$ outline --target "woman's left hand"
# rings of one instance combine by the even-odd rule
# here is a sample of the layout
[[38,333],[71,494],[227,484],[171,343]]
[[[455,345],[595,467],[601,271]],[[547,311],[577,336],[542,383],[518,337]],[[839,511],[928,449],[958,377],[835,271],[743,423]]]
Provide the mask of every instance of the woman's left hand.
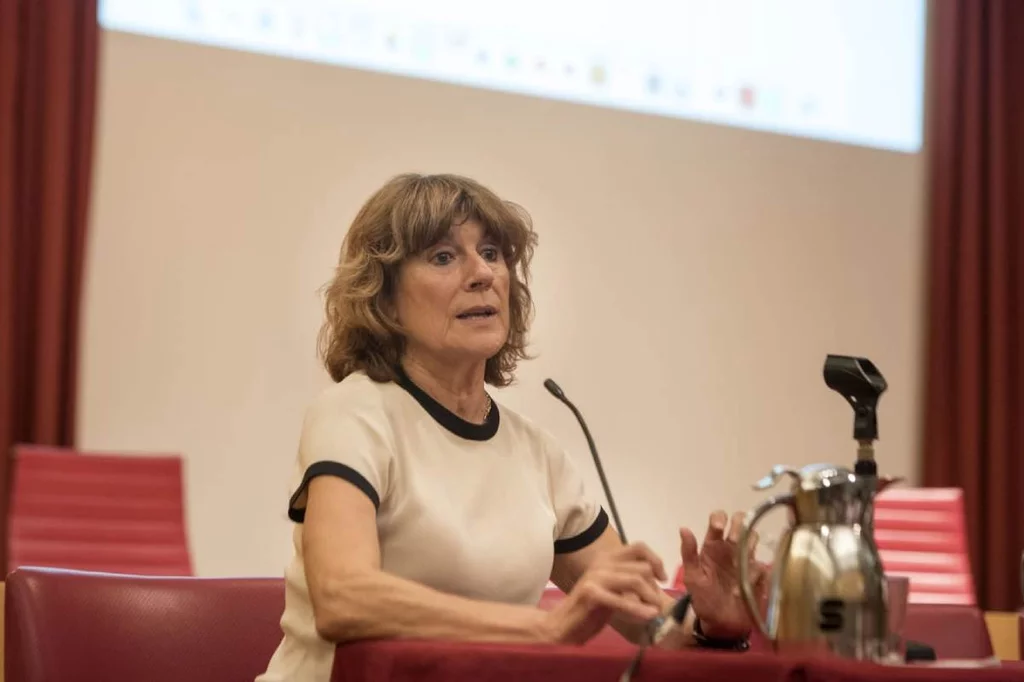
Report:
[[693,532],[685,528],[680,529],[681,555],[684,571],[684,584],[691,597],[691,603],[704,635],[717,639],[740,639],[748,636],[754,626],[741,591],[739,577],[739,561],[749,561],[748,576],[758,605],[765,603],[768,583],[768,569],[753,556],[757,546],[757,534],[750,533],[747,556],[739,557],[738,541],[742,530],[745,515],[742,511],[734,514],[727,530],[728,515],[723,511],[716,511],[710,515],[708,531],[700,548]]

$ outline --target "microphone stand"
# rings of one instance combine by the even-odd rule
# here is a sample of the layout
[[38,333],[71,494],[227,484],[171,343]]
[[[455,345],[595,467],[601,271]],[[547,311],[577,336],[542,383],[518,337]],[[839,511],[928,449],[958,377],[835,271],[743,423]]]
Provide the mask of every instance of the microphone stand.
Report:
[[570,401],[556,382],[549,378],[544,381],[545,388],[557,399],[570,409],[581,427],[586,439],[612,515],[613,520],[621,540],[624,544],[628,543],[608,482],[593,439],[588,427],[582,415],[575,405]]

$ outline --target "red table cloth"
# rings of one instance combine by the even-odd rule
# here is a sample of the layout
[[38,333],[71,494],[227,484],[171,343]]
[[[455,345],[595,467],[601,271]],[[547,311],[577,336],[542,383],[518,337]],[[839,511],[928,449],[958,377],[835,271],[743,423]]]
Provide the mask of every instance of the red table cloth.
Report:
[[[375,641],[340,645],[336,653],[332,682],[478,682],[485,680],[496,682],[552,681],[557,682],[594,682],[598,680],[617,682],[635,654],[635,648],[617,647],[612,648],[528,645],[500,645],[406,641]],[[705,651],[680,652],[652,649],[647,651],[633,678],[634,682],[653,682],[684,679],[696,682],[726,680],[750,680],[756,682],[782,682],[790,680],[795,661],[769,654],[750,652],[740,654]]]
[[964,669],[932,667],[927,665],[885,666],[834,659],[832,660],[810,660],[802,664],[802,682],[997,682],[1017,682],[1024,681],[1024,666],[1017,662],[1005,662],[999,667]]
[[[331,682],[475,682],[486,680],[497,682],[547,681],[556,682],[617,682],[633,657],[635,648],[503,645],[408,641],[376,641],[347,644],[338,647]],[[667,651],[651,649],[645,655],[633,678],[634,682],[744,680],[754,682],[984,682],[992,681],[1024,682],[1024,665],[1006,662],[1002,667],[971,669],[953,669],[918,666],[894,667],[849,661],[797,658],[758,652],[730,653],[707,651]]]

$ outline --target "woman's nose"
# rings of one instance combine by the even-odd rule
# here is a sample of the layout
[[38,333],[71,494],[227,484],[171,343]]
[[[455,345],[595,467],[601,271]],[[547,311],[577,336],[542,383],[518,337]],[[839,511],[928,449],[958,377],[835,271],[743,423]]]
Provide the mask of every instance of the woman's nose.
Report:
[[489,287],[493,281],[494,277],[494,273],[490,263],[480,255],[476,254],[470,259],[469,264],[470,271],[468,285],[470,289],[476,289]]

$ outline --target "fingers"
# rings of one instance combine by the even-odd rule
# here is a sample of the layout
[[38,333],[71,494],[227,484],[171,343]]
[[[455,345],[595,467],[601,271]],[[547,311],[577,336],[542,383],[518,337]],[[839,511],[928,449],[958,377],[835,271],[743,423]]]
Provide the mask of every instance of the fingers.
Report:
[[727,513],[721,510],[716,510],[709,516],[709,526],[705,538],[705,542],[710,542],[720,541],[724,539],[725,532],[728,519]]
[[696,567],[701,552],[709,551],[720,566],[730,566],[734,570],[738,570],[739,560],[754,561],[760,535],[751,530],[747,537],[746,556],[741,558],[738,551],[738,544],[744,529],[746,518],[746,512],[736,512],[729,516],[724,510],[716,510],[709,517],[709,524],[702,548],[698,549],[692,533],[685,529],[680,529],[681,551],[685,568]]
[[759,603],[763,606],[767,604],[771,575],[771,570],[769,566],[761,562],[754,562],[758,573],[756,582],[753,587],[756,596]]
[[744,525],[745,517],[745,512],[735,512],[731,519],[728,538],[731,543],[738,543]]
[[[709,527],[705,542],[726,540],[729,544],[737,545],[742,534],[746,519],[746,513],[741,511],[735,512],[729,519],[724,511],[717,510],[710,516]],[[751,531],[748,536],[747,546],[751,556],[759,543],[759,536],[755,531]]]
[[626,614],[647,620],[656,616],[662,608],[663,593],[654,579],[650,565],[642,561],[622,561],[594,567],[588,571],[584,578],[577,586],[578,596],[591,607],[598,605],[625,612]]
[[667,574],[663,562],[646,543],[639,542],[628,545],[617,551],[617,559],[625,561],[643,562],[650,566],[652,572],[652,576],[658,580],[667,581]]
[[[756,559],[756,553],[760,537],[756,531],[750,530],[747,536],[746,549],[746,557],[739,556],[739,547],[735,551],[734,560],[738,566],[740,561],[746,560],[750,568],[750,574],[752,584],[759,576],[759,565]],[[738,545],[746,522],[746,512],[735,512],[731,519],[728,537],[728,542],[734,545]]]
[[599,607],[609,608],[629,618],[647,621],[659,614],[663,606],[664,595],[657,581],[666,579],[663,563],[645,543],[635,543],[620,548],[601,557],[592,564],[574,590],[589,610]]
[[755,531],[750,531],[748,538],[748,549],[749,559],[753,561],[759,542],[759,534]]
[[684,568],[684,572],[687,574],[696,569],[699,559],[698,541],[692,531],[686,528],[680,528],[680,553]]
[[602,583],[614,591],[621,593],[635,596],[643,602],[660,608],[662,601],[662,593],[659,585],[640,568],[627,565],[617,566],[615,571],[611,571],[602,576]]
[[642,601],[638,601],[629,594],[625,594],[617,590],[617,585],[620,589],[623,583],[610,573],[605,579],[591,581],[580,585],[578,598],[590,609],[599,608],[606,608],[639,622],[646,622],[658,615],[661,606]]
[[662,601],[662,591],[656,580],[652,567],[645,561],[622,561],[602,566],[595,566],[591,572],[591,578],[611,588],[628,594],[641,601],[660,606]]

